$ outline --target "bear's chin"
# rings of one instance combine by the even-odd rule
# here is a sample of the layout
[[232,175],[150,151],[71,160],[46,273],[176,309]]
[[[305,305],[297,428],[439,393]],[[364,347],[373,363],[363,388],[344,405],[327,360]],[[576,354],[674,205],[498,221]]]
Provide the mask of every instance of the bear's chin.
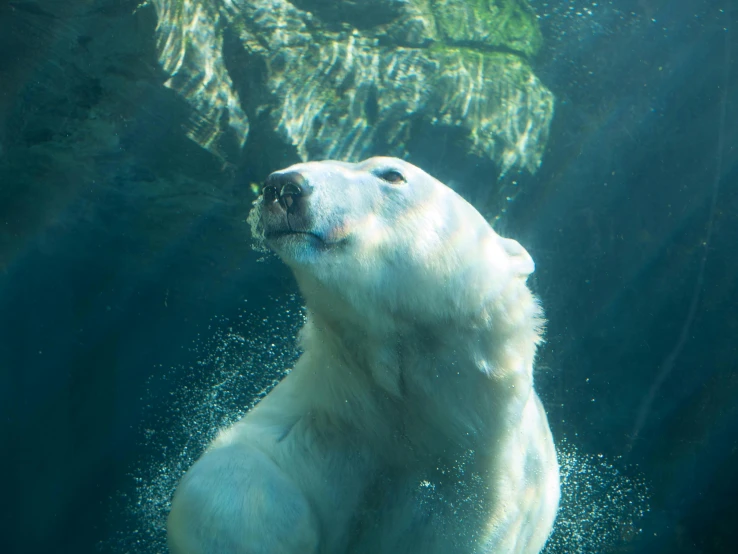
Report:
[[344,246],[345,240],[335,241],[328,240],[318,233],[298,231],[281,231],[265,234],[264,243],[284,262],[289,265],[315,264],[326,257],[326,256],[339,250]]

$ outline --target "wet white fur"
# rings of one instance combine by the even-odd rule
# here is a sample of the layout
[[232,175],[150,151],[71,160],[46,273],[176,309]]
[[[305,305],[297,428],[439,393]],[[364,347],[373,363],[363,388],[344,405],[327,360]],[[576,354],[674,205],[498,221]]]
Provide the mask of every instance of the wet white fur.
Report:
[[[336,246],[317,250],[303,235],[283,237],[268,245],[292,268],[305,299],[309,318],[299,337],[304,352],[291,373],[240,422],[224,430],[179,484],[168,525],[170,547],[174,554],[246,553],[251,554],[398,554],[539,553],[550,532],[559,500],[558,466],[546,416],[533,388],[533,362],[542,324],[540,308],[524,282],[535,266],[527,252],[515,241],[499,237],[475,209],[447,187],[410,164],[395,159],[374,158],[361,163],[313,162],[288,168],[304,175],[312,185],[313,231]],[[395,186],[376,176],[388,167],[400,171],[408,182]],[[257,235],[263,232],[265,216],[258,202],[251,217]]]

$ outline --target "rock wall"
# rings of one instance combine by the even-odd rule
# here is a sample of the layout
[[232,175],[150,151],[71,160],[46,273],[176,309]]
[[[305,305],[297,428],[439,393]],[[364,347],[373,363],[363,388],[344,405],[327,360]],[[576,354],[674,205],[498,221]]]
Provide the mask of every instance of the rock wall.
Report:
[[358,160],[378,152],[403,156],[419,121],[462,130],[470,153],[496,161],[502,174],[514,168],[534,172],[540,164],[553,112],[553,96],[534,74],[528,62],[542,44],[536,18],[524,0],[377,0],[335,3],[324,0],[154,0],[158,16],[157,36],[160,61],[169,78],[166,84],[181,94],[195,110],[187,134],[202,146],[228,160],[228,152],[252,136],[273,132],[303,160],[321,158]]

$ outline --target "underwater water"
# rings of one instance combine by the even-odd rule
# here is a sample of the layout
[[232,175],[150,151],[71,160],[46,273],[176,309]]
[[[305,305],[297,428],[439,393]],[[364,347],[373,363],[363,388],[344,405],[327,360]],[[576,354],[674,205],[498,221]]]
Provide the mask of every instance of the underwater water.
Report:
[[413,2],[238,1],[14,0],[0,4],[0,427],[8,503],[0,534],[0,552],[166,552],[165,522],[175,484],[221,428],[241,417],[285,375],[298,356],[294,338],[305,317],[295,282],[280,260],[252,250],[247,216],[255,188],[269,173],[303,159],[357,159],[383,153],[405,158],[456,189],[493,223],[500,234],[518,239],[537,263],[529,283],[545,309],[548,324],[536,367],[536,387],[548,414],[561,466],[562,502],[546,553],[724,553],[736,551],[738,475],[738,261],[734,255],[738,232],[738,8],[723,0],[667,0],[480,2],[489,10],[479,15],[462,1]]

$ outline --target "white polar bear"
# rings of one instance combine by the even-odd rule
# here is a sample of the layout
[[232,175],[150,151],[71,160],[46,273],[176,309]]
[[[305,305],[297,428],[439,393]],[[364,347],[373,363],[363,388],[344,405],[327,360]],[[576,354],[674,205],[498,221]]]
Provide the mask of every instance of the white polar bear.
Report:
[[328,161],[299,164],[270,175],[249,218],[256,233],[292,269],[306,302],[308,318],[299,338],[304,352],[290,374],[242,420],[222,433],[179,483],[168,522],[169,545],[175,554],[398,554],[539,553],[551,530],[559,500],[558,464],[545,413],[533,387],[532,368],[542,325],[540,308],[524,282],[534,268],[530,255],[515,241],[498,236],[480,214],[457,194],[416,167],[395,158],[373,158],[357,164]]

